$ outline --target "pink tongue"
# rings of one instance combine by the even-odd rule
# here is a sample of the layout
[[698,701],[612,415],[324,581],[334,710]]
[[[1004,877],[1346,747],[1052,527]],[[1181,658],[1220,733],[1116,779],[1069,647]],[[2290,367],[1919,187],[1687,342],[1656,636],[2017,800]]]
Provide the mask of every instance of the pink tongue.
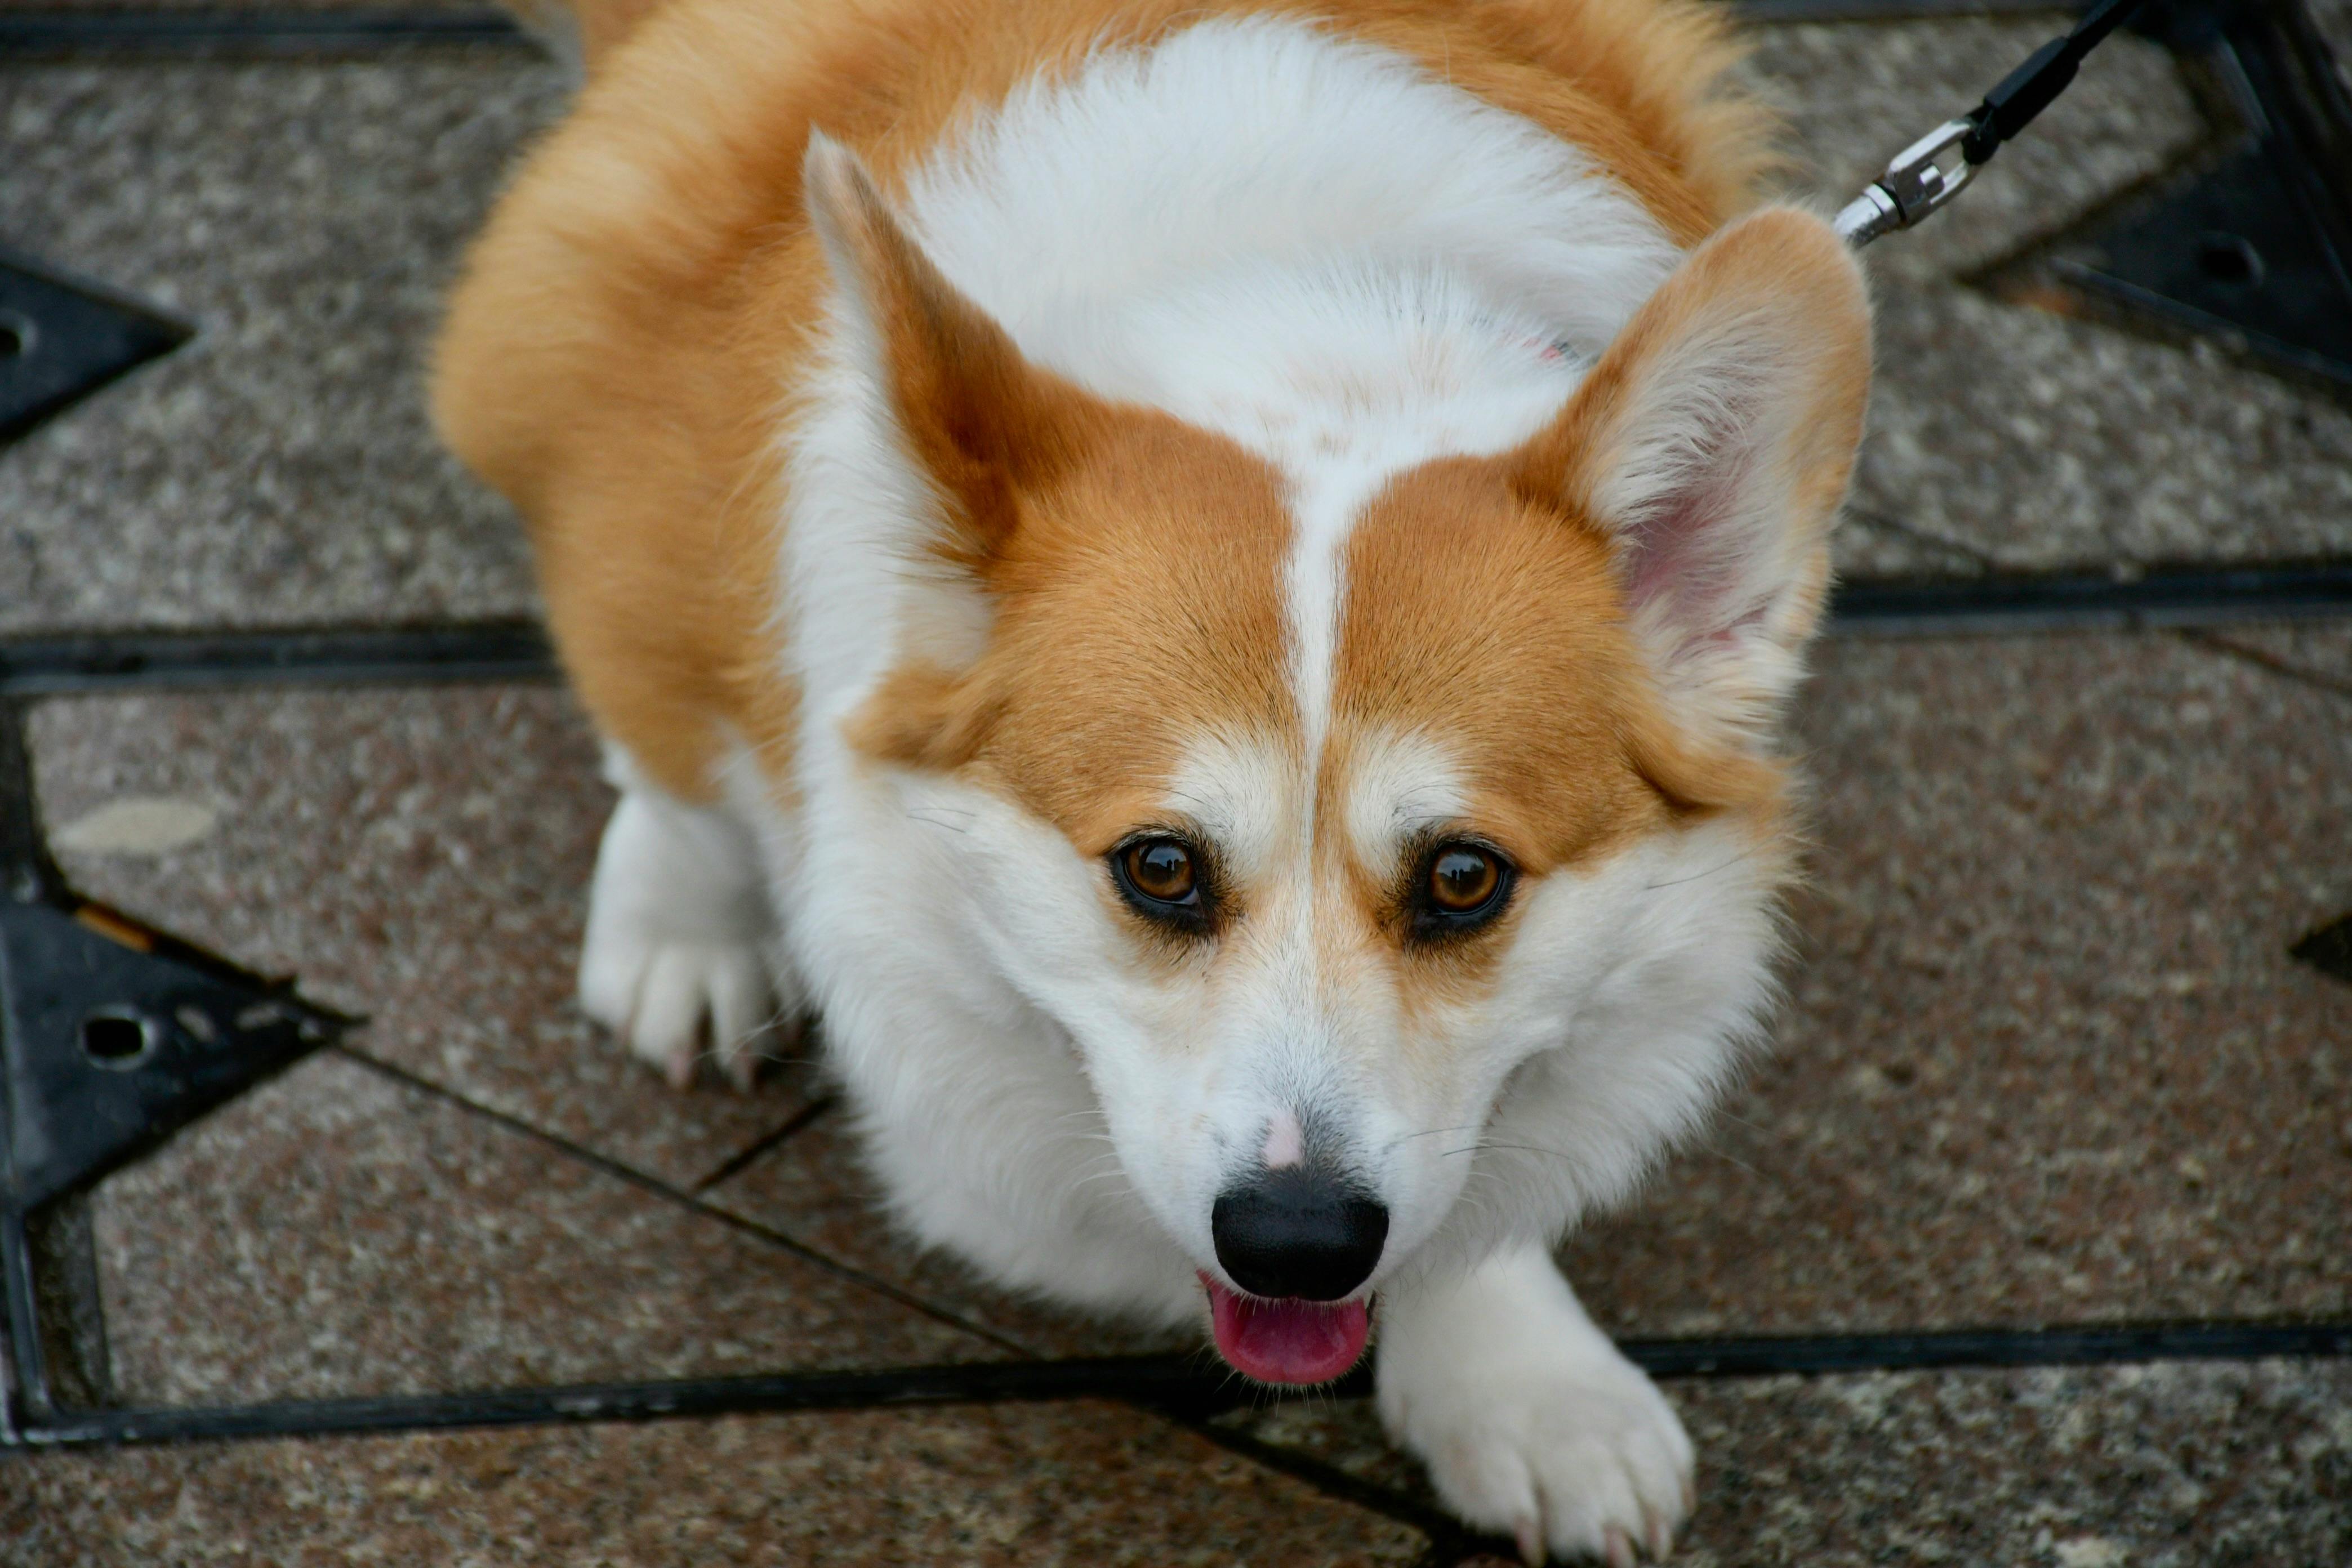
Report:
[[1360,1358],[1369,1336],[1369,1310],[1362,1300],[1322,1302],[1294,1299],[1264,1299],[1239,1295],[1202,1275],[1212,1307],[1213,1336],[1219,1352],[1231,1365],[1249,1377],[1269,1384],[1317,1384],[1340,1377]]

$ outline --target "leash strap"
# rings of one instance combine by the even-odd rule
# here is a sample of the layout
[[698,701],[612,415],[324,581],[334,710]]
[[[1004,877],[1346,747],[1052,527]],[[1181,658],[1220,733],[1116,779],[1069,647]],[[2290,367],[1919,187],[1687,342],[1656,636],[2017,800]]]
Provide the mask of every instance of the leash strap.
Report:
[[1949,202],[2003,143],[2017,134],[2072,83],[2084,58],[2135,10],[2142,0],[2096,0],[2066,35],[2043,46],[1989,92],[1975,109],[1941,125],[1895,156],[1880,178],[1840,212],[1833,223],[1838,234],[1856,249],[1892,231],[1913,226]]

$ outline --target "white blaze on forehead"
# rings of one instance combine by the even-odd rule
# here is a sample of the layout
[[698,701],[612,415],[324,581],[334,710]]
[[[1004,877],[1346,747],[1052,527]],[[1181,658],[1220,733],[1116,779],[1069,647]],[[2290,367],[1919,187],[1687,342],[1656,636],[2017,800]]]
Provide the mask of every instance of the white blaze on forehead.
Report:
[[1303,806],[1300,771],[1293,752],[1271,738],[1212,731],[1195,739],[1181,755],[1162,801],[1169,812],[1194,822],[1234,873],[1244,880],[1269,873],[1297,840],[1297,814]]
[[1375,870],[1392,865],[1402,847],[1424,831],[1465,817],[1469,805],[1462,770],[1450,749],[1421,732],[1394,732],[1367,738],[1355,751],[1346,789],[1344,825],[1359,864]]
[[[1142,397],[1262,455],[1285,477],[1292,531],[1283,574],[1287,665],[1304,754],[1318,759],[1332,721],[1336,656],[1347,612],[1349,542],[1364,511],[1396,476],[1441,457],[1493,455],[1517,447],[1557,416],[1589,364],[1537,319],[1486,300],[1461,279],[1424,268],[1389,271],[1360,266],[1262,267],[1241,276],[1226,273],[1136,310],[1128,319]],[[1310,809],[1297,824],[1310,837],[1315,827]]]
[[[1335,665],[1348,603],[1347,549],[1360,515],[1396,475],[1440,457],[1486,455],[1508,449],[1534,434],[1571,391],[1579,367],[1570,362],[1531,363],[1528,357],[1498,354],[1493,380],[1482,388],[1455,388],[1452,396],[1402,376],[1388,390],[1396,401],[1387,407],[1340,406],[1314,410],[1291,428],[1302,434],[1262,444],[1289,479],[1294,532],[1284,587],[1290,673],[1306,754],[1320,761],[1335,703]],[[1310,812],[1303,826],[1311,836],[1315,826]]]
[[[1346,594],[1345,552],[1356,519],[1390,470],[1388,465],[1359,457],[1353,463],[1335,463],[1323,470],[1295,479],[1292,497],[1296,533],[1287,565],[1286,605],[1290,639],[1290,668],[1307,756],[1318,758],[1328,730],[1339,628]],[[1312,830],[1310,799],[1307,829]]]

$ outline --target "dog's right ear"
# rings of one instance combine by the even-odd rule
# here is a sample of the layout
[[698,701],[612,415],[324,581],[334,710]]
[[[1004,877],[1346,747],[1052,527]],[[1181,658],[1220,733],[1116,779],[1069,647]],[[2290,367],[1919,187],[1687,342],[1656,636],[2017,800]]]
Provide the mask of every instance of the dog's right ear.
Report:
[[1606,351],[1558,419],[1515,455],[1515,481],[1532,500],[1566,504],[1611,543],[1629,621],[1671,707],[1699,730],[1745,744],[1760,744],[1801,670],[1801,654],[1820,616],[1829,577],[1828,535],[1854,464],[1870,380],[1869,302],[1855,260],[1827,224],[1794,208],[1769,208],[1716,233],[1665,280]]
[[1008,540],[1016,521],[1018,485],[1041,479],[1076,456],[1083,438],[1087,397],[1078,389],[1026,362],[1005,331],[949,281],[907,231],[855,153],[820,132],[813,134],[803,168],[808,214],[836,281],[866,370],[879,383],[906,447],[951,507],[948,536],[937,542],[941,552],[983,574]]

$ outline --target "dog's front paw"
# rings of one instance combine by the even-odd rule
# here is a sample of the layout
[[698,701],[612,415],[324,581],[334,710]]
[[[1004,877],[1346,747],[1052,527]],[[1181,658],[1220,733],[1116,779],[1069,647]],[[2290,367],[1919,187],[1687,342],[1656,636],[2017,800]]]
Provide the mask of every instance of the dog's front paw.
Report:
[[1433,1387],[1401,1400],[1392,1424],[1403,1443],[1424,1459],[1438,1493],[1467,1523],[1514,1537],[1527,1561],[1541,1563],[1549,1553],[1597,1557],[1619,1568],[1633,1563],[1638,1542],[1653,1558],[1664,1558],[1692,1502],[1693,1449],[1675,1414],[1650,1381],[1629,1363],[1562,1359],[1553,1365],[1468,1366],[1451,1387]]
[[761,955],[756,947],[719,942],[662,940],[648,933],[593,933],[583,948],[579,995],[584,1012],[614,1032],[633,1054],[658,1068],[674,1087],[687,1088],[706,1046],[726,1076],[739,1087],[749,1087],[761,1054],[759,1046],[778,1009]]
[[1587,1556],[1625,1568],[1642,1552],[1662,1561],[1695,1501],[1693,1447],[1674,1410],[1654,1385],[1586,1317],[1546,1258],[1539,1254],[1493,1260],[1438,1300],[1417,1303],[1383,1329],[1379,1389],[1381,1415],[1392,1436],[1424,1461],[1438,1493],[1467,1523],[1514,1538],[1528,1562]]
[[614,1032],[634,1055],[656,1066],[675,1087],[687,1087],[706,1048],[732,1082],[748,1088],[772,1026],[797,1023],[799,997],[783,994],[764,952],[771,926],[750,847],[735,846],[730,827],[717,813],[625,794],[608,826],[599,858],[579,973],[579,996],[583,1011]]

